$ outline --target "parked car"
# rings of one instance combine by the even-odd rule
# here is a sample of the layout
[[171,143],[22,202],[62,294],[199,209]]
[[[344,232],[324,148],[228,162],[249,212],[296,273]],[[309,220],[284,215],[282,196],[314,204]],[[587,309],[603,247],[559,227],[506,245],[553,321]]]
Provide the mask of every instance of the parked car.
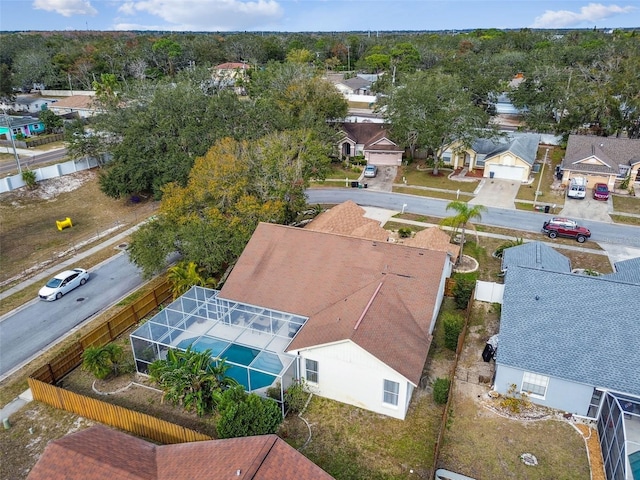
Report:
[[372,178],[376,176],[377,174],[377,166],[368,164],[370,165],[366,165],[365,169],[364,170],[364,177],[368,178]]
[[56,300],[77,287],[86,283],[89,278],[89,274],[85,269],[79,268],[74,268],[74,269],[61,272],[48,281],[46,285],[39,290],[39,298],[43,300],[50,301]]
[[585,227],[578,225],[576,221],[560,217],[555,217],[543,223],[542,232],[546,234],[551,238],[562,237],[575,238],[580,243],[584,243],[591,235],[590,230]]
[[597,200],[608,200],[609,196],[609,192],[608,187],[606,184],[602,183],[596,183],[593,190],[593,198]]

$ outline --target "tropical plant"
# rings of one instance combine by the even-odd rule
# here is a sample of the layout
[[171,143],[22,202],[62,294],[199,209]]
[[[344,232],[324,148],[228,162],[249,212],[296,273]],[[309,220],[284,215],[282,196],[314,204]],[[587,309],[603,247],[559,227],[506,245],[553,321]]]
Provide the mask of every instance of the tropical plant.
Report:
[[171,349],[167,352],[166,359],[153,362],[149,367],[150,378],[157,383],[164,392],[163,398],[175,405],[181,404],[187,411],[195,411],[200,416],[214,411],[220,399],[221,394],[230,387],[239,385],[234,379],[226,376],[226,371],[231,367],[222,359],[212,358],[210,350],[199,352],[189,346],[186,351]]
[[82,357],[83,359],[82,368],[91,373],[98,379],[105,379],[112,373],[117,376],[119,372],[119,368],[122,362],[123,356],[123,348],[119,345],[114,343],[110,343],[105,345],[88,347],[83,353]]
[[[279,405],[275,400],[268,398],[262,398],[255,394],[246,394],[240,386],[239,388],[229,389],[223,393],[220,405],[220,416],[216,425],[217,434],[220,439],[258,435],[275,434],[282,421],[282,413]],[[229,401],[226,397],[230,397]]]
[[493,255],[497,258],[502,258],[503,256],[504,250],[505,250],[512,247],[521,245],[525,242],[521,236],[520,238],[516,238],[512,240],[510,240],[498,246],[495,251]]
[[35,172],[31,170],[23,170],[21,176],[27,187],[27,188],[31,190],[36,188],[37,186],[36,176],[36,172]]
[[212,278],[205,278],[202,274],[202,269],[198,268],[195,262],[181,262],[176,265],[168,269],[168,279],[172,285],[173,298],[175,299],[181,296],[193,286],[197,286],[213,288],[216,286],[216,281]]
[[407,227],[401,227],[400,229],[399,227],[398,233],[401,238],[406,238],[410,237],[412,232],[411,228]]
[[460,242],[460,253],[457,260],[458,263],[462,259],[465,240],[465,232],[467,227],[470,226],[474,228],[470,223],[471,220],[476,219],[480,220],[482,216],[482,213],[487,211],[487,208],[481,205],[470,206],[468,203],[459,201],[452,201],[447,205],[446,210],[453,210],[457,212],[456,215],[444,218],[441,222],[442,225],[449,226],[454,228],[454,235],[459,229],[461,233]]

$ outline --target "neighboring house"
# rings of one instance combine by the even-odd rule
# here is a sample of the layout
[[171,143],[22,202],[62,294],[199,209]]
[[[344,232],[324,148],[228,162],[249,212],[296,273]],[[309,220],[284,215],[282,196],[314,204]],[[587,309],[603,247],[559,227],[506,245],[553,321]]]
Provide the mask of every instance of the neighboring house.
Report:
[[345,95],[371,95],[371,88],[372,82],[368,79],[357,76],[347,79],[342,78],[342,79],[334,82],[334,84],[339,91]]
[[16,116],[2,115],[0,118],[0,137],[3,137],[7,140],[9,140],[9,132],[11,132],[11,136],[15,139],[17,135],[23,135],[26,137],[30,137],[34,135],[40,134],[45,132],[45,126],[38,118],[23,116]]
[[525,243],[516,247],[507,248],[503,252],[501,267],[501,272],[506,272],[509,266],[531,267],[546,270],[569,273],[571,272],[571,263],[568,258],[542,242],[535,241]]
[[419,384],[429,348],[436,319],[444,294],[445,279],[451,275],[451,262],[448,253],[394,244],[271,224],[260,224],[233,269],[219,295],[222,299],[268,308],[274,311],[287,312],[309,318],[285,350],[298,358],[299,373],[316,394],[399,419],[405,418],[414,388]]
[[48,107],[52,112],[59,116],[68,116],[71,114],[79,118],[88,118],[101,112],[101,111],[94,102],[94,97],[87,95],[73,95],[61,99]]
[[156,445],[124,433],[98,425],[65,436],[48,444],[44,452],[28,476],[28,480],[48,480],[52,479],[81,480],[99,479],[158,480],[164,479],[181,480],[203,479],[224,480],[235,478],[249,480],[329,480],[333,478],[276,435],[267,435],[166,445]]
[[561,164],[563,175],[562,180],[563,184],[568,184],[573,177],[582,176],[586,178],[588,188],[592,188],[597,183],[606,183],[611,191],[617,182],[630,175],[632,182],[640,182],[640,139],[635,139],[579,135],[569,135],[565,156]]
[[246,81],[248,77],[247,73],[250,67],[248,64],[239,62],[228,62],[214,66],[211,71],[212,79],[216,87],[221,88],[232,88],[238,94],[246,94],[245,87],[241,84]]
[[58,99],[50,98],[45,98],[39,95],[26,94],[19,94],[11,101],[3,101],[1,106],[3,110],[11,110],[20,113],[36,114],[46,109],[50,105],[58,101]]
[[[504,130],[515,131],[523,124],[522,119],[522,115],[524,111],[514,106],[509,96],[509,92],[507,91],[497,95],[496,102],[494,103],[495,113],[491,120],[492,123],[497,125]],[[524,77],[522,73],[517,73],[509,83],[508,86],[510,91],[517,89],[524,80]]]
[[363,155],[367,163],[379,166],[401,166],[404,149],[400,148],[396,143],[389,139],[388,134],[388,125],[377,123],[344,123],[341,128],[342,134],[338,144],[339,154],[340,158],[348,158]]
[[535,161],[540,140],[540,134],[527,134],[511,133],[504,137],[497,139],[476,139],[468,149],[455,143],[445,149],[441,157],[444,164],[453,168],[483,169],[483,177],[513,180],[524,182],[528,181]]
[[[138,373],[146,373],[150,363],[164,356],[168,348],[210,350],[213,357],[225,358],[230,368],[227,373],[250,391],[265,395],[268,388],[280,387],[281,392],[301,377],[315,394],[399,419],[405,418],[414,389],[419,385],[431,342],[436,319],[443,299],[446,279],[451,275],[453,265],[450,253],[386,242],[387,233],[381,241],[369,222],[360,222],[354,214],[355,223],[351,231],[375,238],[361,238],[340,234],[262,223],[258,226],[220,291],[195,287],[130,334]],[[331,218],[316,226],[346,232],[348,227],[334,227]]]
[[[629,457],[640,450],[640,321],[636,304],[629,300],[640,298],[640,258],[615,263],[616,273],[598,276],[570,274],[568,263],[545,251],[548,247],[532,247],[527,244],[505,250],[506,264],[505,286],[501,316],[494,388],[501,394],[508,394],[512,385],[535,403],[597,421],[608,479],[632,479]],[[527,252],[533,255],[541,254],[540,258],[527,258]],[[521,250],[516,255],[508,254],[512,250]]]

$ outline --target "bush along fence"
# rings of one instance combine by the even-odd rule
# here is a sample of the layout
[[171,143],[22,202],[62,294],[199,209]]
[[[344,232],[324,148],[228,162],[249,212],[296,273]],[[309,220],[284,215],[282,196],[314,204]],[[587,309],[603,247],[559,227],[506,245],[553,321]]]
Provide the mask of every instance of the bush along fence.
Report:
[[443,412],[438,435],[434,448],[433,463],[432,470],[428,478],[434,478],[436,469],[438,468],[438,459],[440,451],[450,412],[452,400],[452,392],[455,386],[455,374],[460,356],[464,345],[469,323],[474,301],[474,291],[472,291],[466,308],[464,326],[459,336],[453,365],[449,374],[449,394]]
[[138,299],[126,308],[117,313],[107,321],[82,337],[67,348],[49,362],[32,373],[31,378],[50,384],[55,383],[82,363],[82,356],[85,349],[94,346],[102,346],[114,340],[129,328],[134,325],[164,302],[172,297],[171,284],[166,281]]
[[152,416],[131,410],[99,400],[81,395],[43,382],[33,378],[29,378],[28,383],[34,399],[59,409],[74,413],[83,417],[130,432],[139,437],[144,437],[163,444],[181,443],[197,441],[211,440],[211,437],[192,430],[157,418]]

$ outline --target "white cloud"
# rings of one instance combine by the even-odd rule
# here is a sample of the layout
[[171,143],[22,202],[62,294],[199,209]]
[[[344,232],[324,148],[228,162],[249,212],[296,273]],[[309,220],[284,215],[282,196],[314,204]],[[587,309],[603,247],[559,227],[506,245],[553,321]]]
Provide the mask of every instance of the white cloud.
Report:
[[[282,17],[283,11],[279,3],[275,0],[256,0],[252,1],[236,0],[188,0],[179,2],[175,0],[146,0],[134,1],[130,0],[122,4],[118,10],[120,14],[135,17],[142,14],[152,15],[160,18],[168,24],[161,29],[177,31],[229,31],[250,29],[277,20]],[[119,29],[133,25],[123,22],[114,28]],[[138,24],[138,29],[157,29],[158,27],[144,27]],[[139,18],[136,23],[142,23]]]
[[34,0],[33,5],[34,9],[39,9],[47,11],[52,11],[67,17],[75,15],[96,15],[98,12],[91,4],[89,0]]
[[560,10],[555,11],[551,10],[547,10],[544,14],[536,18],[532,26],[534,28],[560,28],[576,26],[584,22],[594,23],[618,14],[630,13],[637,8],[632,6],[605,5],[598,3],[591,3],[583,7],[578,11]]

